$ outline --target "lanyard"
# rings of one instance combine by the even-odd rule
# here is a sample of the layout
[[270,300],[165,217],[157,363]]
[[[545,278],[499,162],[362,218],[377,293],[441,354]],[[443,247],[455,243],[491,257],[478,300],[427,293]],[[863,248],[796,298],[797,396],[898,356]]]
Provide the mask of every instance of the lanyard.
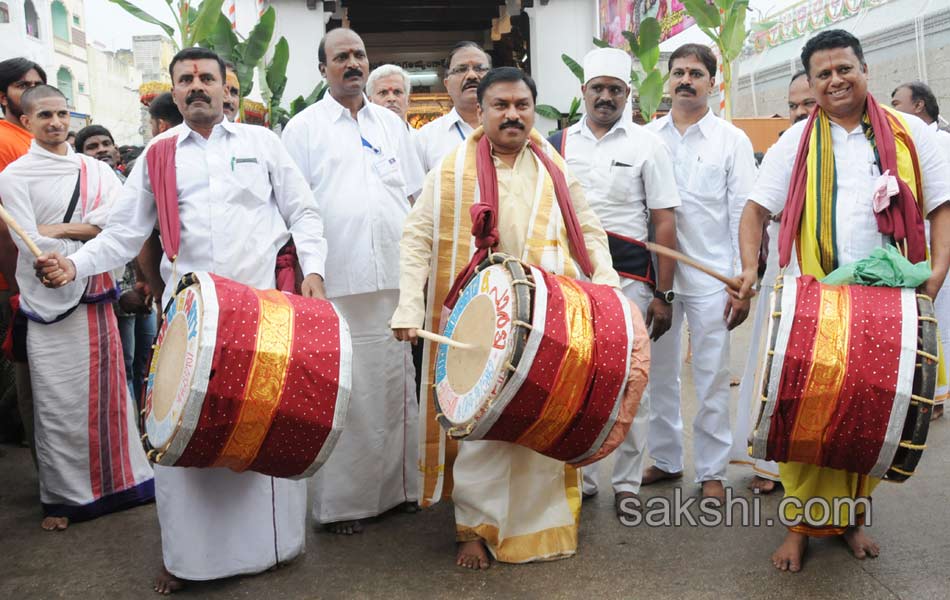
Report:
[[466,137],[462,130],[458,121],[456,121],[455,124],[455,128],[463,142],[466,140]]
[[377,155],[381,154],[381,149],[375,147],[367,140],[361,135],[360,135],[362,146],[371,150],[373,153]]

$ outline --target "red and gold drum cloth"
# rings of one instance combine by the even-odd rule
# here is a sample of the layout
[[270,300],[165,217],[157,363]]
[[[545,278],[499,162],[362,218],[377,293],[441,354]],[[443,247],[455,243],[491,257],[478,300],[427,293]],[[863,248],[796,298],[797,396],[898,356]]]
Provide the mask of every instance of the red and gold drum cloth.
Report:
[[751,442],[751,456],[779,462],[798,462],[890,479],[903,479],[912,472],[923,446],[929,416],[918,425],[918,408],[933,405],[936,361],[936,321],[932,315],[932,302],[912,289],[851,285],[829,286],[809,276],[794,278],[787,275],[776,289],[769,337],[771,350],[764,359],[766,378],[762,395],[762,408]]
[[200,467],[227,467],[237,471],[249,470],[278,477],[300,478],[312,475],[325,461],[335,445],[344,424],[351,385],[351,344],[347,325],[330,302],[271,290],[257,290],[211,273],[186,274],[168,308],[157,341],[148,376],[144,414],[147,448],[154,463],[169,466]]
[[577,465],[595,462],[620,445],[635,415],[647,380],[649,368],[649,341],[640,313],[616,288],[586,283],[526,266],[511,258],[499,264],[483,267],[465,287],[443,330],[446,336],[478,347],[474,350],[460,350],[441,345],[437,351],[435,379],[437,416],[449,435],[457,439],[506,441],[523,445],[544,455]]

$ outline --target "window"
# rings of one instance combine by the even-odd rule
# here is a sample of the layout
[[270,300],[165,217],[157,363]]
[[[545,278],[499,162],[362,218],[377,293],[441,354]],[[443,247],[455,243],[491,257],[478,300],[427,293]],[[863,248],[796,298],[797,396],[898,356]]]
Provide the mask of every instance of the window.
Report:
[[39,38],[39,18],[34,6],[32,0],[25,0],[24,5],[26,32],[29,37]]
[[78,15],[73,15],[72,20],[74,25],[78,27],[80,26],[80,19]]
[[81,82],[79,83],[78,84],[78,90],[80,94],[82,94],[86,93],[85,86],[85,84]]
[[51,4],[51,10],[53,30],[54,37],[67,41],[69,41],[69,22],[67,10],[62,3],[57,0]]
[[10,21],[9,10],[8,5],[4,2],[0,2],[0,23],[9,23]]
[[57,80],[56,87],[65,95],[69,106],[74,106],[73,97],[73,77],[70,71],[65,67],[60,67],[57,73]]

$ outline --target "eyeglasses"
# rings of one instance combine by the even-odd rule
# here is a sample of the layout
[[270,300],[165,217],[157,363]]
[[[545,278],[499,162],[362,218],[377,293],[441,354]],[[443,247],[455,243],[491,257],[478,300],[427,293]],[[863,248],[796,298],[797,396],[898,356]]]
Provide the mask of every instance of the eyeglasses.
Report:
[[490,69],[490,67],[486,65],[459,65],[448,71],[448,75],[452,76],[455,75],[465,75],[469,70],[473,71],[477,75],[481,76],[487,73]]

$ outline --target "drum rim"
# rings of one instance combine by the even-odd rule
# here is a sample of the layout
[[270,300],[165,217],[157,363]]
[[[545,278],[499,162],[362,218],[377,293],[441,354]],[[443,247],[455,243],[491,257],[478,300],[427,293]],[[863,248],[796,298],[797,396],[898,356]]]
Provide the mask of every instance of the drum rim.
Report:
[[[180,280],[173,298],[193,287],[202,300],[201,322],[198,328],[198,353],[192,381],[179,421],[179,426],[162,448],[154,448],[158,451],[153,456],[153,462],[160,465],[169,466],[173,465],[180,459],[197,428],[208,386],[217,333],[219,307],[215,285],[208,272],[193,272],[184,275]],[[153,360],[157,358],[157,350]]]
[[[433,384],[433,401],[436,417],[442,427],[450,437],[457,439],[467,439],[478,423],[486,414],[497,399],[501,392],[497,393],[485,403],[469,418],[458,422],[451,421],[442,411],[438,393],[438,386],[441,380],[436,379]],[[526,284],[514,282],[518,280],[527,280],[527,275],[524,269],[527,265],[513,256],[503,253],[491,253],[476,269],[472,277],[462,289],[466,289],[485,270],[493,266],[497,266],[505,270],[512,282],[512,291]],[[518,302],[517,293],[513,294],[512,301],[514,305],[512,329],[513,346],[506,361],[517,369],[521,361],[529,332],[524,331],[525,327],[518,325],[517,321],[528,322],[527,314],[532,306],[532,298],[529,290],[528,301],[524,307]],[[440,344],[437,349],[436,365],[448,348]],[[502,392],[510,380],[514,371],[509,371]],[[520,270],[520,274],[514,270]]]

